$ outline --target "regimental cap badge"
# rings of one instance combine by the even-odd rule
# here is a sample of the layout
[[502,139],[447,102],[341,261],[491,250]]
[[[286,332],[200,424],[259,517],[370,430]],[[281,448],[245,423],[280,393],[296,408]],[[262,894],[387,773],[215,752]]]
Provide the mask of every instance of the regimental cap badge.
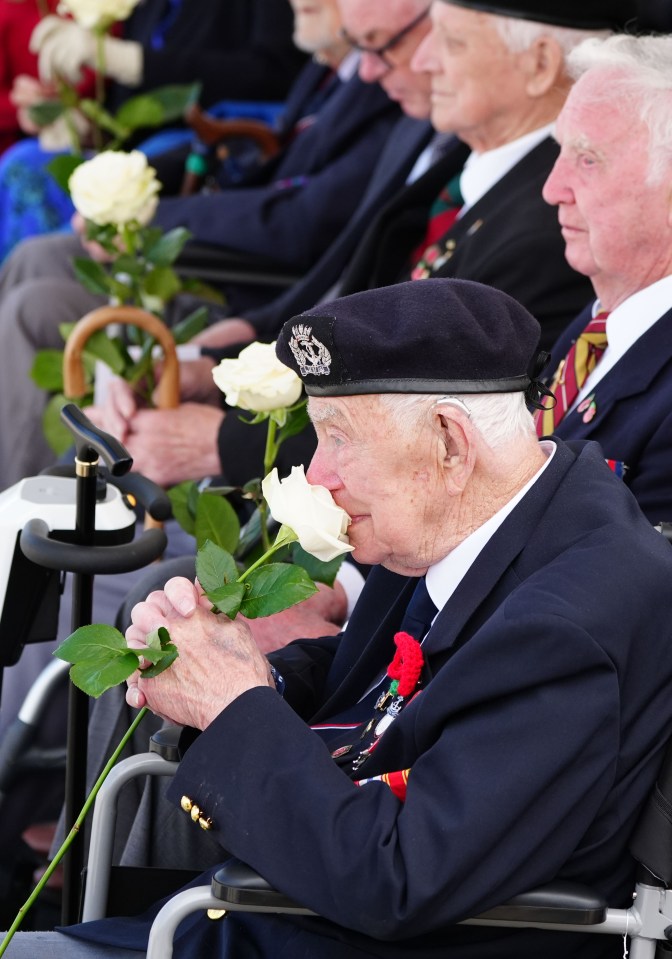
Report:
[[312,326],[301,324],[292,327],[292,335],[289,341],[289,345],[299,368],[299,372],[302,377],[309,375],[325,376],[330,374],[332,361],[331,354],[324,344],[317,339],[312,333]]

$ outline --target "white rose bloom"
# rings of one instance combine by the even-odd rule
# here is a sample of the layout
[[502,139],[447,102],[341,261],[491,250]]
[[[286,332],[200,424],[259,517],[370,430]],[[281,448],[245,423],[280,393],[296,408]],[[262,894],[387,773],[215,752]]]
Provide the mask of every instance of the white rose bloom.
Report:
[[120,227],[134,220],[144,225],[152,219],[158,202],[158,194],[161,185],[153,168],[148,165],[145,155],[138,151],[104,151],[76,167],[69,180],[69,187],[74,206],[81,215],[99,225],[113,224]]
[[305,476],[303,466],[294,466],[290,475],[281,481],[275,468],[262,480],[262,491],[274,520],[291,528],[295,533],[302,548],[324,562],[355,549],[349,544],[346,532],[351,519],[344,510],[336,505],[330,493],[325,487],[309,484]]
[[69,13],[79,25],[87,29],[107,28],[112,22],[126,20],[140,0],[61,0],[57,12],[62,15]]
[[254,412],[266,412],[291,406],[298,401],[302,391],[301,379],[290,369],[278,360],[275,353],[275,343],[269,344],[254,342],[242,350],[237,359],[225,359],[214,369],[212,374],[215,383],[224,394],[228,405]]

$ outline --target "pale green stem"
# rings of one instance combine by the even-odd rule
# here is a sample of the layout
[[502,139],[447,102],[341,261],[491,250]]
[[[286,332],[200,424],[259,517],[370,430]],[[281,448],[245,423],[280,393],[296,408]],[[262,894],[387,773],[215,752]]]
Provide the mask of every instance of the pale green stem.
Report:
[[[106,68],[104,48],[105,31],[95,30],[96,54],[95,85],[95,97],[99,106],[103,107],[105,96],[105,72]],[[100,129],[97,124],[94,124],[93,132],[94,148],[99,152],[102,148],[102,134]]]
[[4,954],[14,934],[18,930],[27,914],[77,836],[100,789],[124,748],[148,711],[147,707],[141,709],[105,766],[89,794],[73,826],[30,896],[20,909],[0,945],[0,957]]
[[297,539],[296,535],[292,533],[291,536],[285,535],[281,540],[279,539],[257,560],[246,569],[238,578],[237,583],[243,582],[255,569],[264,564],[266,560],[281,548],[291,542]]
[[[277,423],[269,416],[264,457],[264,471],[263,475],[266,477],[273,467],[278,451],[278,444],[276,443]],[[268,505],[263,497],[258,505],[260,516],[260,526],[263,549],[268,550],[271,545],[268,533]]]

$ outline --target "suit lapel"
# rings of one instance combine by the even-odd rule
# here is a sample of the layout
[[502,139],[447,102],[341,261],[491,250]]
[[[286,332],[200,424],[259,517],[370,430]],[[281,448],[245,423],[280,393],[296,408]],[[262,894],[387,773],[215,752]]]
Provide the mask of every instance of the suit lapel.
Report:
[[448,651],[457,643],[466,642],[482,619],[487,618],[496,602],[497,588],[542,521],[549,502],[575,460],[574,454],[563,444],[557,444],[553,459],[541,476],[494,534],[468,571],[434,623],[423,645],[427,657]]
[[589,395],[594,398],[595,412],[592,418],[584,422],[583,413],[575,409],[566,415],[557,428],[558,435],[570,435],[574,438],[587,438],[599,430],[616,405],[628,397],[645,393],[654,379],[667,364],[672,353],[672,310],[670,310],[642,335],[596,385]]

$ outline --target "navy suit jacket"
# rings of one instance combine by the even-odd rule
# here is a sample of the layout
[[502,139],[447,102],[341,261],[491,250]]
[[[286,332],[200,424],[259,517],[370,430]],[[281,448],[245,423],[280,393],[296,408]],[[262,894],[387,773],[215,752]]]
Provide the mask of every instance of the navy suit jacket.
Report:
[[[167,198],[159,203],[155,221],[166,230],[181,225],[190,230],[195,241],[262,256],[295,270],[307,270],[320,256],[354,213],[365,190],[377,158],[398,116],[398,108],[377,85],[363,84],[356,75],[347,82],[339,85],[323,105],[311,126],[296,136],[285,150],[280,161],[271,163],[265,183],[183,198]],[[316,68],[311,64],[306,68],[313,73]]]
[[[174,14],[167,0],[146,0],[136,7],[124,26],[124,35],[143,45],[143,78],[140,90],[150,90],[165,84],[199,81],[202,86],[201,101],[206,107],[222,99],[283,101],[306,58],[293,44],[293,13],[287,0],[182,0]],[[110,100],[114,105],[126,97],[138,93],[138,89],[114,84]],[[164,22],[165,29],[157,29]]]
[[[542,188],[557,156],[558,144],[548,138],[528,153],[452,226],[442,238],[443,262],[430,275],[474,280],[499,288],[521,302],[541,323],[541,347],[549,348],[593,294],[589,280],[567,265],[556,210],[543,201]],[[342,296],[363,289],[388,285],[409,278],[410,253],[423,241],[431,206],[441,190],[462,168],[469,152],[465,145],[456,140],[451,150],[421,178],[393,199],[370,228],[343,283]]]
[[[556,429],[557,435],[565,439],[593,439],[601,444],[605,457],[622,463],[626,466],[625,480],[649,520],[654,523],[672,519],[672,311],[671,309],[641,336],[618,362],[598,383],[590,395],[594,398],[596,414],[587,423],[576,409],[566,414]],[[552,350],[552,362],[548,368],[554,370],[590,319],[590,307],[581,313]]]
[[[240,695],[189,747],[168,793],[176,803],[187,794],[213,822],[213,833],[224,848],[253,866],[274,885],[326,918],[310,920],[229,919],[218,928],[197,916],[179,940],[176,957],[249,955],[202,938],[222,935],[231,946],[243,922],[262,956],[379,957],[386,959],[548,959],[615,955],[620,943],[605,937],[453,926],[455,922],[556,877],[593,883],[615,904],[626,904],[635,871],[626,851],[628,834],[653,783],[672,724],[672,646],[670,642],[672,550],[645,520],[628,490],[608,469],[596,444],[559,445],[550,465],[485,546],[425,638],[423,685],[357,772],[332,760],[330,750],[342,741],[358,742],[357,731],[332,729],[329,744],[305,723],[328,725],[382,677],[394,651],[393,637],[415,582],[380,569],[372,572],[342,639],[293,643],[271,657],[288,682],[284,700],[273,690],[262,686]],[[79,927],[74,934],[141,947],[146,924],[111,921]],[[352,780],[410,767],[405,804],[379,781],[354,788]]]

